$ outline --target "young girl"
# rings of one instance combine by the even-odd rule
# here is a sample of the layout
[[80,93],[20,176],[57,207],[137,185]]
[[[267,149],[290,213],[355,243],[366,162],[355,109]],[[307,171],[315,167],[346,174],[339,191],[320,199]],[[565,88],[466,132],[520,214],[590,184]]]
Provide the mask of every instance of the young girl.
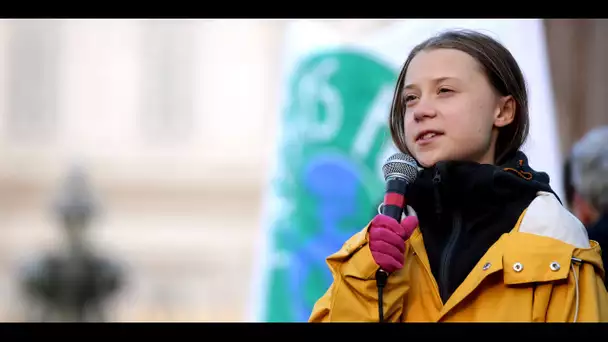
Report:
[[528,101],[524,77],[514,58],[506,48],[488,36],[472,31],[449,31],[427,40],[415,47],[408,57],[398,79],[390,117],[390,127],[394,142],[400,150],[413,156],[423,168],[405,196],[417,216],[409,216],[400,223],[388,216],[377,215],[367,227],[347,241],[340,250],[326,259],[335,280],[314,308],[309,321],[379,321],[376,273],[380,268],[390,273],[382,295],[384,321],[397,322],[420,321],[440,322],[457,321],[514,321],[557,322],[608,321],[608,294],[603,284],[604,270],[597,241],[590,241],[582,224],[564,208],[550,186],[548,174],[533,170],[520,149],[528,133]]

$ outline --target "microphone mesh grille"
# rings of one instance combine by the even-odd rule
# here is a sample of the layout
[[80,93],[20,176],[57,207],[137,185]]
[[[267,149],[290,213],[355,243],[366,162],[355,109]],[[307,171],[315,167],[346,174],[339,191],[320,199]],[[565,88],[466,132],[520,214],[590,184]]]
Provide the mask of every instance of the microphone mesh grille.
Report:
[[390,177],[395,177],[395,176],[403,178],[409,183],[412,183],[416,178],[418,174],[418,168],[416,160],[411,156],[407,154],[403,153],[396,153],[387,159],[382,168],[383,173],[386,181]]

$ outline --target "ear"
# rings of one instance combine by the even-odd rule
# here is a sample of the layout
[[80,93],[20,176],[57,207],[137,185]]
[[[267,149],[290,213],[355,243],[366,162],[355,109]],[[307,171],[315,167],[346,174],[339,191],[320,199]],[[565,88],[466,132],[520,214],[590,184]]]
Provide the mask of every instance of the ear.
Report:
[[513,122],[515,115],[516,107],[516,103],[512,96],[508,95],[500,98],[496,111],[494,119],[494,125],[497,127],[503,127]]

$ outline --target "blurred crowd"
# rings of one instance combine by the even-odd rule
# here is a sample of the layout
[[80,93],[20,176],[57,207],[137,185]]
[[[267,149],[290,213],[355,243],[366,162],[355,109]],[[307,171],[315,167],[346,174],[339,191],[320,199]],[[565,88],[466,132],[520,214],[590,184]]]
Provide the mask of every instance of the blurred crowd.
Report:
[[[603,249],[608,245],[608,126],[600,126],[590,131],[574,145],[565,162],[564,175],[566,194],[566,203],[573,214],[581,221],[588,231],[589,238],[598,242]],[[608,266],[608,253],[602,253],[603,264]]]

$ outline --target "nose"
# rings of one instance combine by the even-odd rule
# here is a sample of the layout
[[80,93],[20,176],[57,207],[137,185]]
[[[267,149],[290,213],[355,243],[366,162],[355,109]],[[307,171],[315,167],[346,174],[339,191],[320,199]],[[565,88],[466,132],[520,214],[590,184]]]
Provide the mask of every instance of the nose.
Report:
[[416,107],[414,110],[413,115],[415,121],[419,122],[425,119],[434,118],[437,114],[437,113],[434,107],[429,105],[430,104],[420,102]]

